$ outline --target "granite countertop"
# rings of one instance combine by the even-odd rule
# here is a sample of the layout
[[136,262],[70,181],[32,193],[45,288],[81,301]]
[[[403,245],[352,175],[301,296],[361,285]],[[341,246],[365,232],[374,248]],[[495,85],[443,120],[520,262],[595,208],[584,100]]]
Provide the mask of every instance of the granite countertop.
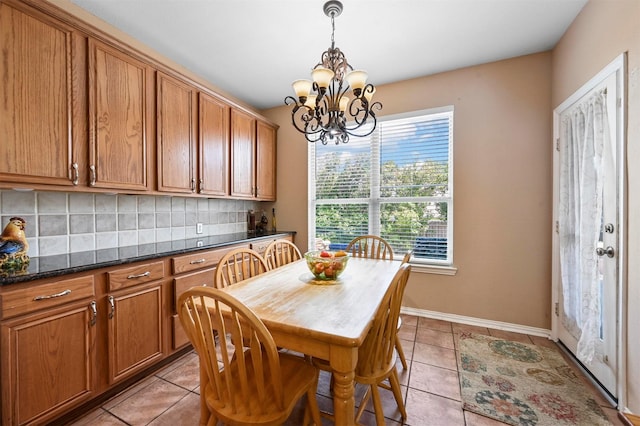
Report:
[[28,267],[22,271],[10,271],[0,270],[0,286],[58,276],[112,266],[126,264],[146,260],[209,249],[271,236],[292,234],[294,232],[274,232],[269,231],[258,234],[238,233],[203,237],[192,239],[180,240],[98,250],[40,257],[31,257]]

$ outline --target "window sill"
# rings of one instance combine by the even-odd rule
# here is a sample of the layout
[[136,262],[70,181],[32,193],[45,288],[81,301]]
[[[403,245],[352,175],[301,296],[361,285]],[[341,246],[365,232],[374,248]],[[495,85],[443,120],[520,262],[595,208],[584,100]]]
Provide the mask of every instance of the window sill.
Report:
[[410,262],[412,267],[411,270],[413,272],[429,274],[433,274],[453,276],[457,274],[457,267],[453,266],[443,266],[429,265],[412,262]]

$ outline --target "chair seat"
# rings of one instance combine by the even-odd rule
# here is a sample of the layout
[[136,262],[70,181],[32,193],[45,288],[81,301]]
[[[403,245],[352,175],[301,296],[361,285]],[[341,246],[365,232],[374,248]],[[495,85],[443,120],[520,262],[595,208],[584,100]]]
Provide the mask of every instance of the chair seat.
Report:
[[[283,424],[289,416],[297,402],[313,383],[317,381],[317,369],[300,357],[285,353],[280,353],[280,363],[282,382],[287,384],[284,388],[284,409],[280,410],[276,405],[274,397],[275,393],[270,387],[266,388],[264,405],[265,409],[261,412],[256,398],[245,400],[240,397],[240,392],[230,392],[234,396],[232,404],[225,406],[213,397],[214,390],[210,382],[204,390],[206,402],[210,410],[216,413],[220,420],[224,422],[234,423],[239,421],[244,424],[271,425]],[[247,376],[254,376],[251,349],[244,352],[247,359]],[[241,406],[249,404],[249,409],[245,411],[252,413],[240,420],[233,406]],[[239,373],[236,363],[232,363],[233,377],[237,377]],[[268,370],[268,363],[265,359],[264,366]],[[258,394],[256,390],[251,389],[250,393]],[[221,387],[226,387],[226,381],[222,382]],[[238,384],[238,380],[233,380]]]

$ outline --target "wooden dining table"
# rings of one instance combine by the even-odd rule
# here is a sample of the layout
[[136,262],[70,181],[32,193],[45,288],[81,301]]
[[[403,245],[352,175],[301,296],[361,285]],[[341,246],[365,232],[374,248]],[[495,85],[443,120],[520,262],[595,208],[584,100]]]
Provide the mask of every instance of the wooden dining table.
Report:
[[[363,343],[384,296],[401,264],[399,261],[350,258],[345,270],[337,280],[327,282],[316,280],[309,270],[304,259],[289,264],[245,280],[224,289],[253,310],[269,330],[278,346],[328,361],[333,372],[334,380],[333,390],[335,425],[353,425],[355,415],[354,380],[359,346]],[[207,380],[205,375],[201,373],[201,380]]]

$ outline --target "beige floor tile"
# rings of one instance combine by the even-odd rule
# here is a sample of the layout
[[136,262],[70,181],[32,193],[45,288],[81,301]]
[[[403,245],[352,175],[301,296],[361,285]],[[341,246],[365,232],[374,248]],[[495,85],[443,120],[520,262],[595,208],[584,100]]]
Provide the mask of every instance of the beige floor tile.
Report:
[[160,379],[155,376],[150,376],[143,379],[125,390],[106,402],[102,407],[108,410],[136,394],[137,393],[142,391],[149,386]]
[[200,396],[193,393],[188,393],[185,397],[181,399],[160,415],[151,422],[150,421],[149,426],[166,426],[189,425],[198,425],[200,414]]
[[425,426],[429,425],[440,426],[465,426],[463,413],[460,402],[414,389],[408,389],[407,404],[407,411],[408,417],[405,424],[412,426]]
[[164,372],[160,377],[165,380],[189,390],[193,390],[199,386],[199,359],[197,355],[193,354],[192,356],[185,357],[182,363],[175,369]]
[[446,348],[451,349],[455,349],[453,336],[455,336],[450,332],[444,332],[432,329],[422,328],[417,331],[416,338],[416,342],[437,346]]
[[450,349],[440,347],[416,342],[414,352],[413,361],[416,361],[452,370],[457,371],[457,363],[455,353],[455,351]]
[[474,333],[478,334],[489,335],[489,331],[488,328],[465,324],[456,323],[452,323],[452,328],[453,332],[458,334],[463,332]]
[[454,400],[461,401],[460,388],[459,380],[457,371],[420,363],[415,361],[412,365],[412,369],[409,381],[409,388],[419,390],[441,396]]
[[399,330],[398,331],[398,335],[401,339],[413,341],[415,339],[417,327],[416,326],[408,325],[403,324]]
[[408,363],[410,363],[410,361],[413,357],[414,344],[414,340],[408,340],[400,339],[403,351],[404,351],[405,357]]
[[131,425],[146,425],[164,412],[177,402],[186,396],[190,392],[183,388],[175,385],[164,380],[159,379],[144,389],[144,392],[138,392],[109,410],[113,414]]
[[499,330],[493,329],[489,329],[489,334],[493,337],[513,341],[528,344],[533,344],[533,342],[528,335],[509,331]]
[[[382,388],[378,388],[379,390],[383,414],[386,420],[400,423],[402,420],[401,414],[392,392]],[[372,398],[367,403],[365,410],[366,412],[371,413],[372,423],[363,423],[366,424],[370,424],[375,425],[375,413]],[[407,388],[401,385],[401,392],[403,400],[403,404],[406,400]],[[359,407],[361,400],[360,395],[356,402],[356,406]],[[366,390],[366,387],[362,386],[365,390]],[[363,420],[364,418],[364,412],[363,414]]]
[[444,332],[452,332],[452,323],[448,321],[441,320],[429,318],[419,317],[418,320],[418,328],[427,328],[436,330]]
[[534,344],[540,346],[556,349],[558,348],[558,345],[552,340],[546,337],[544,337],[529,335],[529,337]]
[[401,318],[402,324],[410,325],[415,327],[418,323],[418,319],[419,317],[412,315],[405,314],[401,314],[400,316]]
[[99,408],[89,413],[71,424],[71,426],[122,426],[127,424],[101,408]]
[[616,409],[607,407],[602,407],[603,410],[607,416],[610,422],[615,426],[626,426],[626,423],[621,420],[618,416],[618,413]]

